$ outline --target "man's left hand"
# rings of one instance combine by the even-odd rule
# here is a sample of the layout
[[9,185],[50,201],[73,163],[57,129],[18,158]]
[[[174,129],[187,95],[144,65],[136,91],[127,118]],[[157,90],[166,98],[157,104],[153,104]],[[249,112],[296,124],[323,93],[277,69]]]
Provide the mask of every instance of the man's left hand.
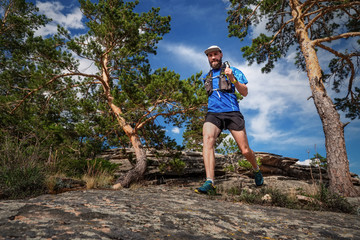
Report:
[[224,72],[227,77],[229,78],[232,83],[236,83],[237,81],[238,80],[234,77],[232,69],[228,67],[226,67]]

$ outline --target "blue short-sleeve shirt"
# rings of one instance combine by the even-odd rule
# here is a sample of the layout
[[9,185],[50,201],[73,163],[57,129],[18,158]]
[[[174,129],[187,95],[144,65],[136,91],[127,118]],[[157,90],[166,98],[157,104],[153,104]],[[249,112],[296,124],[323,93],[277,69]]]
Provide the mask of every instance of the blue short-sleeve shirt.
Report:
[[[240,111],[239,104],[236,95],[232,93],[229,93],[215,90],[208,98],[208,112],[212,112],[216,113],[227,112]],[[235,77],[240,83],[247,84],[248,82],[244,74],[238,69],[234,67],[231,67],[232,70]],[[213,89],[218,89],[219,87],[219,79],[220,71],[222,70],[218,69],[216,70],[212,69],[213,73],[213,85]],[[205,74],[203,77],[204,82],[208,74]],[[235,87],[232,83],[233,92],[235,92]]]

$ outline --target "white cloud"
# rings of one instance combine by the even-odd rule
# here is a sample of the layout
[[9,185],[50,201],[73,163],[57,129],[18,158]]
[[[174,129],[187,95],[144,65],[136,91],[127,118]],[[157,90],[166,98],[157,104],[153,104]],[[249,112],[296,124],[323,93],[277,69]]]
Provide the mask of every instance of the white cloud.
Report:
[[171,132],[177,134],[181,133],[180,132],[180,129],[177,127],[173,127],[175,128],[172,128]]
[[[248,80],[249,95],[240,102],[241,111],[246,115],[247,125],[250,135],[254,137],[255,141],[278,141],[291,143],[304,144],[304,140],[313,137],[299,138],[299,128],[309,127],[315,123],[306,121],[316,117],[316,111],[313,102],[307,100],[311,93],[305,73],[300,72],[290,64],[284,62],[276,67],[271,73],[267,74],[261,73],[260,66],[256,65],[248,66],[235,64],[235,66],[242,70]],[[293,128],[289,127],[286,129],[284,125],[296,126]]]
[[295,163],[298,165],[310,166],[310,165],[312,161],[313,160],[307,159],[303,161],[299,161]]
[[197,69],[204,69],[204,66],[208,66],[208,62],[203,52],[200,53],[198,49],[186,45],[174,43],[164,42],[159,47],[163,48],[172,55],[176,58],[177,61],[185,63],[187,65]]
[[85,29],[85,25],[81,22],[83,15],[79,7],[71,8],[71,12],[67,13],[63,13],[66,11],[66,7],[59,2],[46,2],[36,1],[36,5],[39,9],[39,13],[44,15],[54,20],[45,26],[39,29],[36,34],[44,36],[49,35],[56,33],[57,27],[58,24],[68,29]]
[[95,64],[94,61],[83,58],[78,57],[77,55],[73,54],[73,56],[77,59],[78,59],[80,65],[79,66],[79,71],[83,73],[90,74],[94,74],[99,73],[99,69],[98,68]]

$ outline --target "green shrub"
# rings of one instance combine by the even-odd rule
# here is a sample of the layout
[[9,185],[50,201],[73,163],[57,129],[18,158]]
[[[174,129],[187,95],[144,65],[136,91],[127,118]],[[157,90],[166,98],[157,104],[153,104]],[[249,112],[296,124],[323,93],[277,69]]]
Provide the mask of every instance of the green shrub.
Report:
[[[245,202],[251,204],[263,204],[294,209],[303,209],[321,211],[329,211],[356,214],[356,209],[344,198],[337,194],[330,192],[323,183],[316,192],[315,194],[308,194],[301,188],[297,189],[298,194],[303,195],[309,197],[310,201],[306,202],[301,202],[296,198],[294,194],[289,194],[281,192],[281,190],[275,188],[265,187],[260,188],[253,190],[249,189],[245,189],[239,186],[234,186],[226,190],[224,198],[230,197],[231,201],[236,201]],[[269,201],[263,201],[262,199],[266,194],[270,194],[271,200]],[[221,188],[218,189],[221,191]]]
[[234,165],[230,164],[228,165],[224,168],[224,171],[229,172],[235,172],[235,168]]
[[186,163],[180,159],[178,158],[174,158],[170,160],[170,161],[162,163],[159,166],[159,171],[162,173],[170,172],[174,172],[178,174],[184,173],[183,172],[186,166]]
[[46,192],[45,179],[45,174],[42,167],[34,165],[27,165],[21,166],[17,165],[15,166],[2,166],[0,169],[0,188],[2,192],[4,198],[9,199],[13,199],[29,197],[37,196]]
[[27,138],[29,139],[21,140],[8,136],[3,139],[4,140],[0,146],[0,192],[1,198],[14,199],[19,198],[32,197],[44,193],[46,189],[45,184],[44,157],[44,151],[40,147],[39,142],[31,143],[31,137]]
[[[252,169],[252,166],[250,162],[244,159],[242,159],[238,161],[238,164],[240,167],[245,169],[248,170]],[[262,162],[261,164],[261,159],[259,158],[257,158],[256,161],[259,167],[260,165],[261,167]]]
[[343,197],[335,193],[329,191],[329,189],[323,184],[321,184],[319,190],[318,194],[314,196],[314,198],[322,202],[324,206],[321,206],[322,209],[334,211],[339,212],[349,213],[353,213],[355,212],[355,208]]
[[249,190],[243,189],[240,194],[239,201],[249,203],[255,204],[259,204],[261,201],[258,200],[262,198],[259,198],[259,197],[256,193],[248,191]]
[[92,169],[93,170],[104,171],[112,175],[117,168],[118,164],[111,163],[110,161],[103,159],[97,158],[95,159],[90,160],[82,159],[66,159],[58,163],[57,170],[57,172],[61,172],[65,173],[68,177],[72,177],[81,178],[84,174],[88,174],[90,165]]
[[264,195],[269,194],[271,197],[271,205],[281,207],[292,208],[290,209],[298,208],[298,202],[297,200],[293,200],[289,195],[282,193],[279,189],[269,188],[262,188],[261,191],[261,195],[264,196]]
[[170,164],[171,169],[177,173],[182,174],[184,170],[186,165],[185,162],[180,159],[176,158],[171,160],[170,160],[169,164]]

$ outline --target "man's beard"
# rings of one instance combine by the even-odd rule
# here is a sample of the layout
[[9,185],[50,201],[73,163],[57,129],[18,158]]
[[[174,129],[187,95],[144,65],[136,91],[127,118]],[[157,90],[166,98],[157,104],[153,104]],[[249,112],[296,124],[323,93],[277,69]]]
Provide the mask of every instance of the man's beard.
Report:
[[211,67],[214,69],[220,69],[222,64],[222,59],[219,59],[221,60],[209,62]]

